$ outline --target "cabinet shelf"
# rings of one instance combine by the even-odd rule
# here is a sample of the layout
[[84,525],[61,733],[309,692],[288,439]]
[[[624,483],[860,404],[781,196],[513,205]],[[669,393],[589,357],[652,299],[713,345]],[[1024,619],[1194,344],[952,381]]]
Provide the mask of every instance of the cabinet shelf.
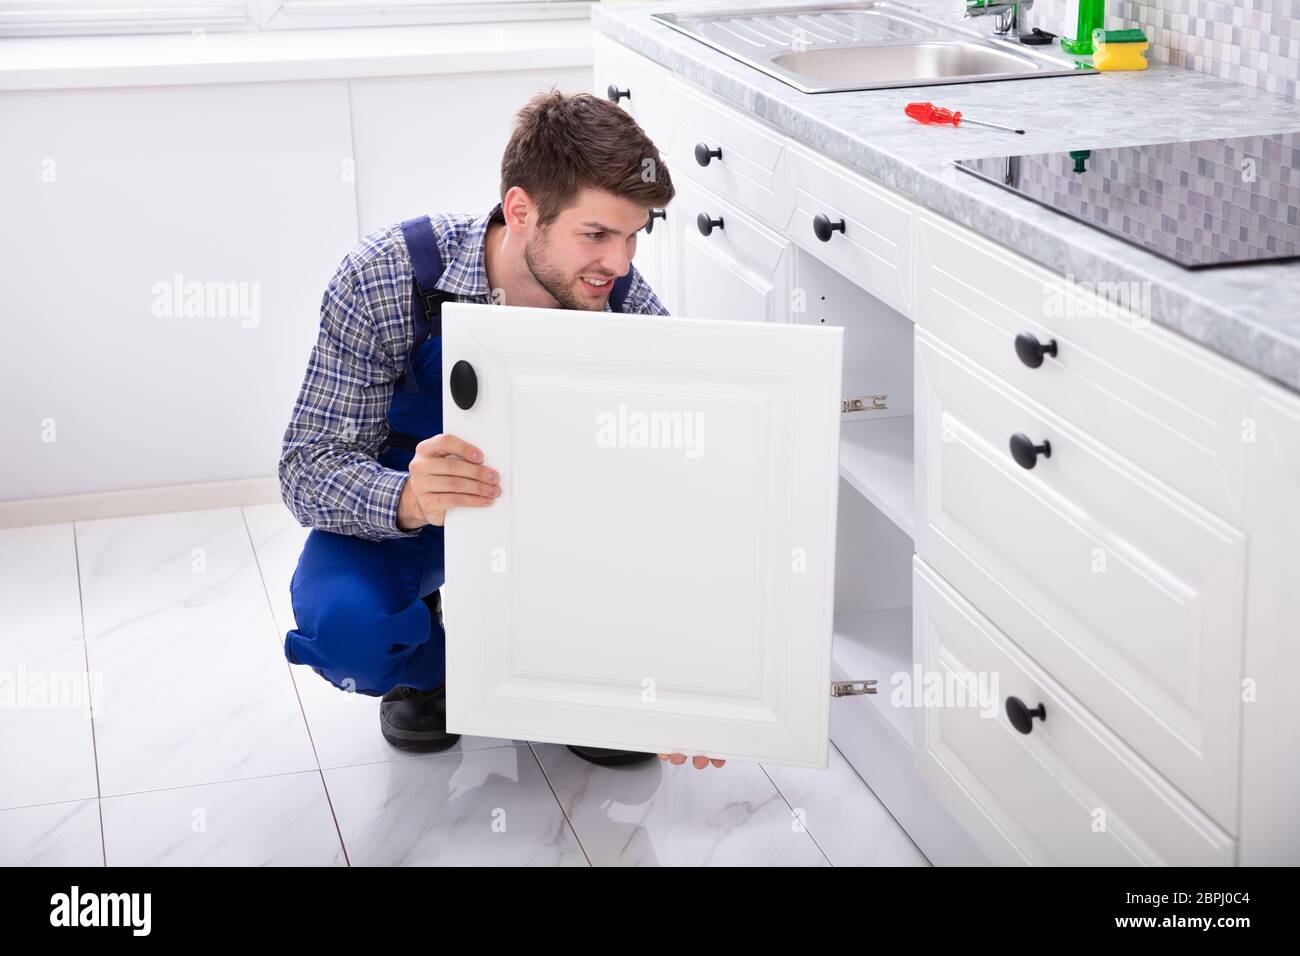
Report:
[[912,712],[910,707],[892,705],[891,696],[894,689],[890,679],[898,672],[911,673],[913,664],[912,649],[912,607],[902,607],[839,613],[835,614],[832,656],[835,665],[847,675],[847,679],[877,679],[877,693],[866,697],[910,748],[912,740]]
[[909,537],[914,539],[914,469],[913,415],[877,419],[842,422],[839,471],[842,477]]

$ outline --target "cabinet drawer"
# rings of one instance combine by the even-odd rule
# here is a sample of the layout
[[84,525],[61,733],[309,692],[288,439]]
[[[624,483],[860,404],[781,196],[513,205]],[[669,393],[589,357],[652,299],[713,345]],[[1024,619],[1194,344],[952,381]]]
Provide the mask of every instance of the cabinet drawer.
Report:
[[[786,233],[805,250],[821,259],[861,287],[907,317],[912,315],[912,240],[916,207],[887,191],[801,148],[791,146],[787,153],[787,172],[791,195],[783,227]],[[843,220],[844,230],[831,230],[826,241],[819,239],[813,226],[816,216],[823,215],[833,223]]]
[[[784,202],[784,138],[742,115],[732,108],[687,88],[682,84],[673,81],[669,86],[667,104],[673,119],[673,133],[668,155],[671,170],[676,174],[689,175],[706,187],[771,226],[781,227],[781,208]],[[709,150],[720,149],[722,154],[710,158],[707,166],[701,166],[696,158],[696,146],[703,143]]]
[[[947,689],[940,703],[927,695],[926,706],[914,709],[916,765],[919,773],[993,861],[1002,864],[1103,865],[1232,865],[1235,842],[1148,766],[1069,693],[1029,659],[918,557],[914,562],[914,640],[921,670],[928,680]],[[1030,720],[1028,734],[1016,729],[1007,714],[1010,697],[1043,714]]]
[[669,72],[664,67],[634,53],[599,33],[594,39],[593,66],[595,95],[606,99],[610,85],[626,91],[628,95],[618,99],[619,105],[629,112],[665,156],[671,137],[671,124],[665,101]]
[[[677,314],[685,318],[711,318],[777,322],[789,321],[790,307],[788,288],[792,247],[788,241],[738,209],[736,205],[706,190],[691,180],[675,180],[678,193],[666,212],[672,238],[669,244]],[[698,227],[698,217],[703,214],[716,223],[705,236]]]
[[[1242,369],[1108,301],[1121,293],[1114,291],[1099,296],[1082,283],[1053,273],[959,227],[923,213],[918,226],[916,322],[1046,406],[1058,412],[1151,473],[1225,517],[1241,521],[1244,498],[1246,443],[1243,439],[1251,378]],[[1017,355],[1015,340],[1020,333],[1030,333],[1042,343],[1057,342],[1056,356],[1045,356],[1038,368],[1027,367]],[[1126,293],[1131,301],[1141,302],[1141,288]]]
[[[917,551],[1042,666],[1231,834],[1236,832],[1241,663],[1246,554],[1244,533],[1156,480],[918,329],[916,339]],[[1030,470],[1014,461],[1008,440],[1016,432],[1050,446],[1050,457],[1040,456]]]

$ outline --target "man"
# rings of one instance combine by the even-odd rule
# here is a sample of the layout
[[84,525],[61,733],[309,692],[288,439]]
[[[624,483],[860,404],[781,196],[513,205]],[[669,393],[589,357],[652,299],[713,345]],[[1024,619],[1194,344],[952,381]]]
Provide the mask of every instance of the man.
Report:
[[[501,200],[484,216],[437,215],[390,226],[370,234],[344,259],[322,298],[321,327],[285,437],[279,467],[282,497],[301,525],[312,526],[290,586],[297,627],[286,635],[285,654],[290,663],[307,665],[339,689],[380,697],[380,726],[385,739],[396,748],[420,752],[445,751],[460,738],[445,729],[445,641],[438,588],[443,582],[443,525],[449,508],[490,506],[500,492],[499,475],[476,447],[442,431],[440,307],[447,299],[522,306],[667,315],[665,308],[630,262],[650,209],[667,205],[676,192],[654,144],[621,108],[589,94],[565,95],[553,91],[534,97],[519,113],[501,164]],[[650,759],[654,754],[572,746],[574,754],[599,765],[622,765]],[[696,756],[696,767],[724,762]],[[681,753],[659,757],[682,763]]]

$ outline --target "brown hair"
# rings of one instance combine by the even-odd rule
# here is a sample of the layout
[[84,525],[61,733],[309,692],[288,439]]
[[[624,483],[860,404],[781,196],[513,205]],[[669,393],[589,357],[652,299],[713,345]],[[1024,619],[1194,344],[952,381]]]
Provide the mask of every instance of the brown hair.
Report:
[[515,126],[501,161],[501,199],[514,185],[523,188],[539,209],[539,223],[543,228],[553,222],[563,210],[573,204],[582,188],[598,188],[649,207],[664,207],[676,194],[669,173],[655,145],[631,116],[618,105],[589,93],[563,94],[554,89],[536,95],[517,113]]

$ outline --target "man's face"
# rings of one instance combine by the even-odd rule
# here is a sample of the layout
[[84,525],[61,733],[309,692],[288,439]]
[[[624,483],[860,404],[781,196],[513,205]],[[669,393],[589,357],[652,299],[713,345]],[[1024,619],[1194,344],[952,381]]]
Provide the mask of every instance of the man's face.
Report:
[[[535,228],[524,246],[525,261],[535,280],[565,309],[603,311],[608,300],[614,280],[628,272],[635,250],[638,231],[646,224],[649,209],[603,190],[585,189],[579,193],[576,203],[561,212],[545,230]],[[588,279],[604,284],[594,286]]]

